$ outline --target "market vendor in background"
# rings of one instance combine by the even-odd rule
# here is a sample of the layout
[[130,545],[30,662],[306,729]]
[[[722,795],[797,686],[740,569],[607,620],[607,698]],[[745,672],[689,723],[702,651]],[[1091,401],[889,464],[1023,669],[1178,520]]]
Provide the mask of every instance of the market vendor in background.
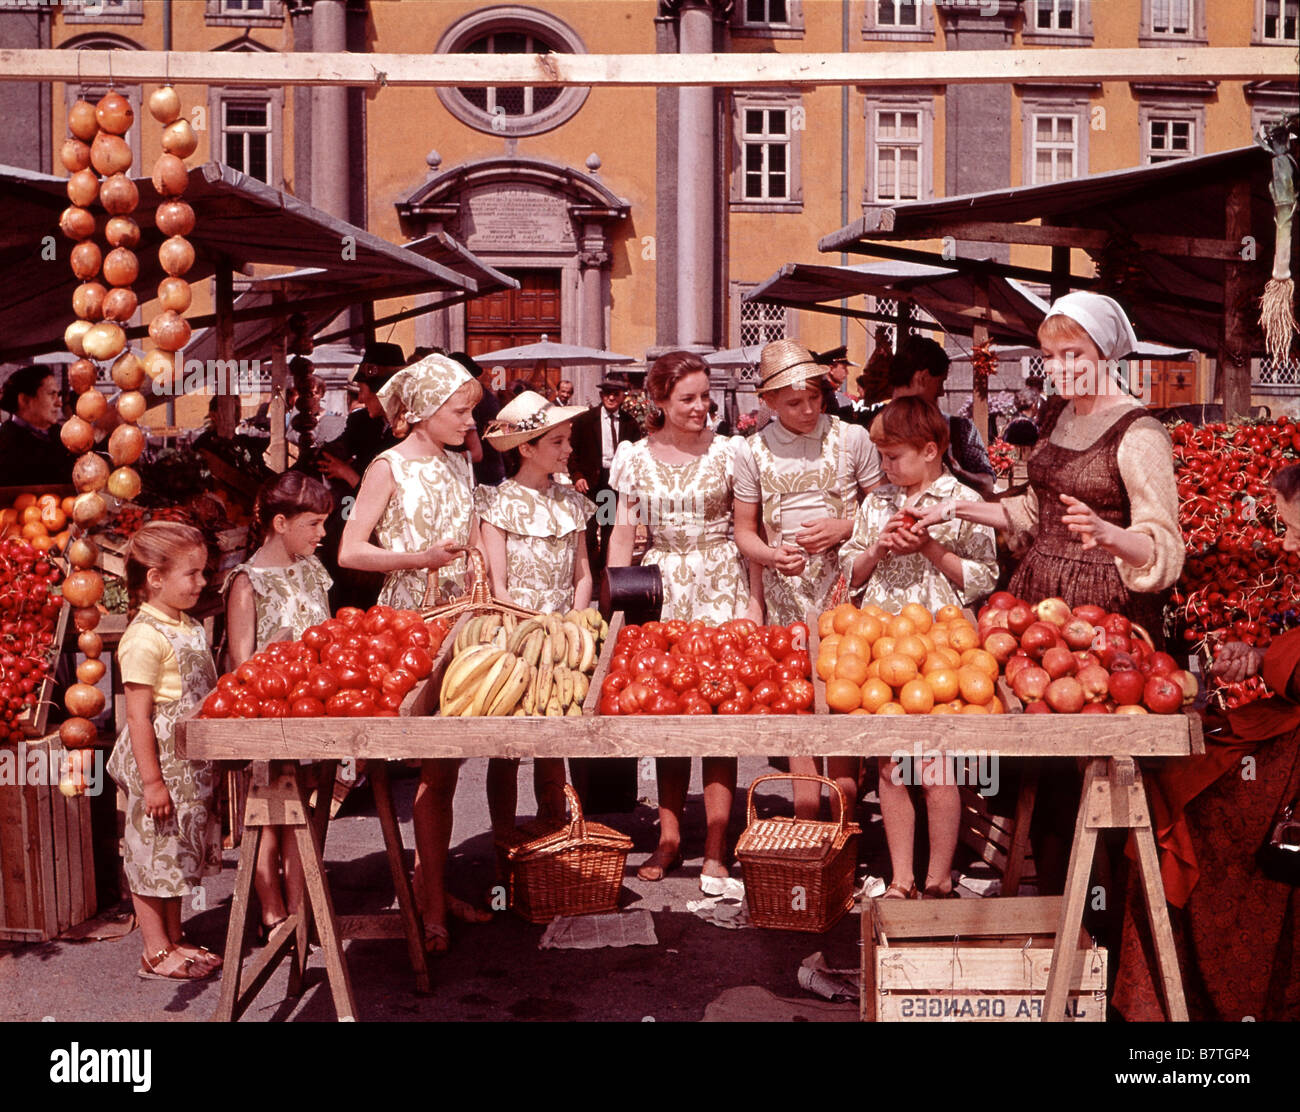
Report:
[[823,396],[823,409],[825,413],[843,419],[854,411],[854,397],[845,391],[845,386],[851,366],[846,346],[842,345],[821,353],[811,352],[813,360],[825,369],[825,376],[819,383]]
[[[1229,731],[1205,736],[1206,754],[1166,761],[1147,781],[1160,848],[1161,872],[1178,948],[1191,1019],[1229,1022],[1300,1020],[1300,949],[1295,946],[1300,915],[1300,853],[1274,850],[1281,858],[1296,857],[1291,877],[1272,876],[1255,852],[1269,840],[1282,807],[1293,803],[1293,819],[1300,822],[1300,628],[1276,636],[1266,649],[1236,641],[1222,645],[1211,671],[1229,684],[1258,674],[1275,694],[1228,712]],[[1159,976],[1148,959],[1152,945],[1144,916],[1127,915],[1113,1004],[1128,1021],[1162,1020]],[[1300,464],[1279,470],[1271,481],[1278,518],[1285,527],[1284,552],[1300,554]]]
[[621,408],[628,392],[628,383],[621,375],[611,374],[598,385],[600,402],[575,419],[573,426],[573,453],[569,467],[575,489],[595,503],[598,511],[588,524],[587,544],[593,575],[597,577],[606,565],[613,522],[612,509],[616,494],[611,488],[610,471],[615,453],[621,444],[640,439],[641,431],[635,418],[623,412]]
[[466,441],[472,463],[476,485],[493,487],[505,480],[506,472],[501,453],[483,438],[484,432],[496,418],[501,406],[495,394],[483,380],[484,368],[464,351],[452,352],[449,357],[464,366],[483,388],[482,395],[473,412],[476,430],[471,434],[467,434]]
[[[1030,488],[1025,494],[991,503],[945,499],[917,522],[921,529],[955,517],[1034,539],[1007,589],[1031,603],[1058,596],[1071,607],[1090,603],[1139,623],[1160,643],[1165,593],[1180,575],[1186,553],[1178,523],[1178,502],[1170,434],[1106,369],[1132,354],[1138,341],[1123,309],[1110,297],[1089,292],[1073,292],[1054,302],[1038,333],[1048,373],[1057,394],[1047,405],[1037,445],[1028,462]],[[1035,814],[1034,852],[1042,893],[1054,894],[1062,891],[1081,781],[1072,765],[1068,775],[1043,774]]]
[[0,409],[12,415],[0,427],[0,486],[55,485],[71,485],[74,459],[60,440],[60,424],[63,414],[59,372],[56,367],[31,365],[13,372],[6,381],[0,394]]
[[[641,563],[658,566],[662,579],[662,619],[721,624],[736,618],[762,619],[761,580],[757,566],[742,559],[733,536],[732,516],[735,464],[741,440],[717,435],[707,428],[710,387],[708,367],[698,355],[677,350],[657,359],[647,375],[646,394],[652,406],[647,439],[620,444],[611,466],[609,483],[619,493],[616,516],[609,544],[609,568],[630,566],[638,522],[648,528],[651,544]],[[658,758],[660,828],[658,848],[638,870],[640,880],[657,881],[681,862],[682,825],[690,772],[689,758]],[[714,757],[702,760],[707,831],[701,876],[727,877],[727,831],[737,774],[737,758]]]
[[[883,480],[879,455],[866,429],[822,412],[822,381],[828,370],[795,340],[784,339],[771,342],[762,350],[757,393],[777,418],[742,443],[736,454],[735,503],[735,540],[742,554],[761,571],[766,622],[783,626],[799,621],[813,621],[827,607],[839,573],[839,547],[852,536],[855,516],[862,497]],[[794,782],[795,814],[802,819],[815,817],[820,806],[821,786],[809,781]],[[791,773],[819,773],[820,758],[791,757]]]

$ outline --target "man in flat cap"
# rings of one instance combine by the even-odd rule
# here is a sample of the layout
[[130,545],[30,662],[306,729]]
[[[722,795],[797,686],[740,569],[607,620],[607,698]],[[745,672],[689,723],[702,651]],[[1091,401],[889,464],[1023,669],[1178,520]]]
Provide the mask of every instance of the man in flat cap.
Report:
[[[601,506],[613,504],[617,496],[609,487],[609,467],[620,442],[640,439],[641,431],[635,418],[622,412],[621,407],[629,391],[626,377],[611,372],[599,385],[600,403],[574,419],[572,423],[573,452],[570,461],[570,471],[576,490]],[[593,574],[598,578],[605,565],[605,555],[613,525],[612,514],[607,521],[601,521],[602,514],[596,513],[588,523],[588,551]],[[606,502],[602,503],[601,494],[606,491]]]
[[824,400],[824,412],[842,419],[852,419],[854,398],[846,392],[844,388],[851,365],[846,346],[842,345],[821,353],[812,353],[815,363],[826,368],[825,377],[821,380]]

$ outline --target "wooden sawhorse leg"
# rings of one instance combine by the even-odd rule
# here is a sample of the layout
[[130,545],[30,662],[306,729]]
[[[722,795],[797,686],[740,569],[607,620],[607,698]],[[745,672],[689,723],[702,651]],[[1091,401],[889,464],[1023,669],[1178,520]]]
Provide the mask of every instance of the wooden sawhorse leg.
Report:
[[427,994],[431,991],[427,954],[424,944],[423,926],[415,901],[411,880],[404,863],[404,849],[392,799],[388,761],[372,760],[366,765],[371,781],[402,924],[408,947],[408,955],[415,975],[416,993]]
[[[245,830],[240,855],[222,973],[221,989],[215,1021],[235,1021],[247,1010],[285,955],[292,952],[295,965],[290,981],[301,985],[301,965],[305,965],[307,933],[314,916],[338,1019],[355,1019],[355,1002],[321,858],[321,842],[304,801],[297,764],[278,765],[273,777],[266,762],[256,762],[245,811]],[[303,907],[277,926],[246,972],[242,968],[242,942],[249,909],[258,847],[265,826],[284,826],[297,843],[303,864],[306,889]],[[328,795],[319,795],[319,800],[328,818]]]
[[1015,812],[1012,843],[1009,849],[1001,891],[1003,896],[1016,896],[1022,876],[1028,849],[1030,830],[1036,796],[1040,767],[1038,761],[1029,761],[1024,768]]
[[1057,931],[1043,1009],[1043,1020],[1063,1020],[1070,987],[1074,980],[1078,953],[1077,947],[1098,833],[1102,828],[1131,828],[1138,849],[1140,869],[1169,1020],[1187,1022],[1188,1015],[1170,920],[1158,864],[1155,840],[1140,771],[1132,758],[1091,758],[1086,770],[1066,883],[1065,898]]

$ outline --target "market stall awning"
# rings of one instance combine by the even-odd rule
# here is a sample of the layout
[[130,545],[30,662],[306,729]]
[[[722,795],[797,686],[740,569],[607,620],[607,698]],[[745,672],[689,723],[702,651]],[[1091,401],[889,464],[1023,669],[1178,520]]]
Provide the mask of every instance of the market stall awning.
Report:
[[874,319],[880,316],[864,309],[839,305],[840,300],[866,295],[912,302],[931,316],[946,331],[970,336],[975,324],[983,319],[994,337],[1010,342],[1032,343],[1045,312],[1044,304],[1018,283],[995,276],[987,277],[987,311],[977,309],[979,277],[948,267],[909,262],[891,261],[847,266],[789,263],[745,294],[745,300],[767,302],[803,310]]
[[[1275,235],[1269,185],[1273,170],[1269,151],[1252,146],[1136,168],[1089,175],[1059,182],[885,206],[868,206],[862,217],[820,240],[818,249],[950,266],[968,274],[980,273],[1033,280],[1069,288],[1093,287],[1094,276],[1070,274],[1068,248],[1080,248],[1134,272],[1123,297],[1140,338],[1214,353],[1221,343],[1225,303],[1224,286],[1228,264],[1241,264],[1244,284],[1256,297],[1268,276]],[[968,242],[1034,244],[1058,248],[1051,271],[970,258],[942,259],[936,254],[894,246],[895,241],[922,241],[946,237]],[[1235,213],[1251,239],[1227,235],[1228,213]],[[1249,337],[1252,350],[1261,350],[1254,329]]]
[[[196,250],[196,263],[186,278],[194,283],[224,268],[243,270],[257,265],[317,270],[327,276],[294,309],[309,309],[317,293],[332,317],[346,304],[418,293],[447,292],[470,297],[513,285],[514,281],[484,265],[448,237],[428,237],[421,250],[409,250],[325,213],[288,194],[217,162],[191,169],[184,200],[196,210],[197,224],[189,239]],[[64,328],[72,321],[71,296],[78,282],[67,264],[70,242],[58,232],[58,217],[67,204],[64,178],[0,166],[0,194],[12,216],[0,238],[0,362],[61,347]],[[141,201],[134,215],[143,232],[139,248],[140,274],[134,286],[144,301],[164,275],[155,256],[164,236],[154,227],[153,214],[162,201],[149,179],[136,179]]]

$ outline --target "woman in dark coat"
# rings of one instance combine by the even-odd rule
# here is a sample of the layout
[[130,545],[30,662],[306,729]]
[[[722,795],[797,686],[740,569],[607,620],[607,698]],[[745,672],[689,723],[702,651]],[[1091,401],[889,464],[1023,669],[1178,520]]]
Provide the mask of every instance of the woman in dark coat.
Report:
[[0,487],[40,484],[70,484],[74,459],[61,442],[59,421],[62,416],[62,399],[57,368],[34,365],[15,371],[6,381],[0,396],[0,408],[12,415],[0,428]]

